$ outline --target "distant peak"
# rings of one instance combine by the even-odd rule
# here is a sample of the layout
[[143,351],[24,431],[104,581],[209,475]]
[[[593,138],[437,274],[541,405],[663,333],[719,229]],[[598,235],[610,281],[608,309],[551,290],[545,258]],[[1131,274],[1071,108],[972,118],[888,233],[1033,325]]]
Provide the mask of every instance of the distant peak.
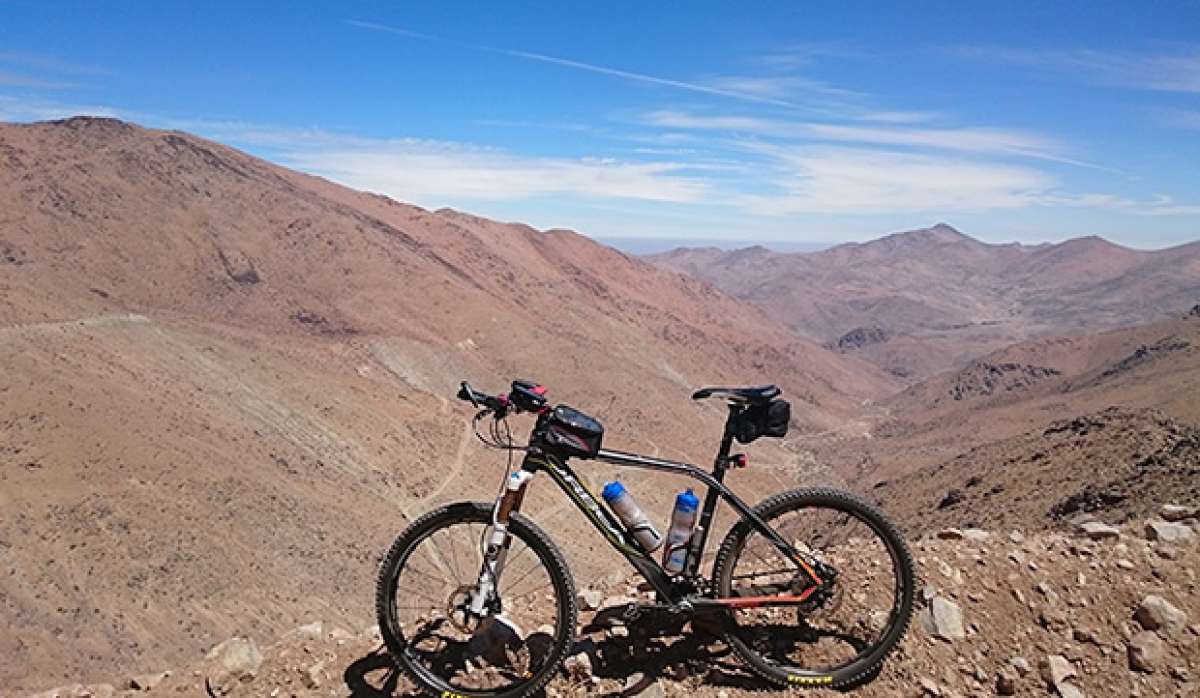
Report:
[[871,245],[882,242],[892,245],[903,244],[953,243],[967,241],[976,242],[974,239],[951,226],[945,223],[938,223],[931,227],[893,233],[863,245]]
[[950,225],[945,223],[939,222],[930,228],[915,232],[924,233],[939,240],[950,241],[973,239]]

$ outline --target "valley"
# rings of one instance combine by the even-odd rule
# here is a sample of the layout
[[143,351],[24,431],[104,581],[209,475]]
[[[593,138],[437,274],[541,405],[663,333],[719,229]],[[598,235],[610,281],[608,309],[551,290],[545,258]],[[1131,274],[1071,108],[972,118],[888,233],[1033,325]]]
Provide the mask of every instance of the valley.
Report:
[[[469,429],[470,407],[453,399],[460,380],[496,393],[517,377],[547,384],[550,400],[575,406],[604,422],[608,447],[707,464],[720,436],[723,407],[687,399],[698,385],[779,383],[793,407],[789,436],[753,444],[750,469],[731,474],[731,485],[749,502],[801,484],[851,488],[882,504],[915,543],[925,577],[967,611],[974,628],[947,644],[919,626],[869,695],[909,695],[926,680],[950,691],[990,691],[1023,643],[1095,670],[1076,681],[1096,691],[1138,631],[1129,621],[1144,596],[1168,589],[1194,625],[1170,637],[1157,671],[1127,679],[1148,692],[1194,688],[1194,655],[1200,606],[1194,571],[1196,540],[1165,544],[1145,531],[1167,503],[1190,510],[1200,497],[1200,242],[1151,252],[1086,238],[1050,245],[986,245],[944,224],[814,253],[695,249],[634,258],[568,230],[540,230],[448,209],[429,210],[286,169],[209,140],[108,119],[82,117],[26,125],[0,124],[0,581],[0,686],[15,694],[176,668],[162,694],[195,695],[197,674],[213,670],[209,649],[236,635],[270,648],[266,667],[236,695],[266,695],[282,684],[320,696],[369,651],[376,566],[393,537],[413,518],[443,502],[492,499],[504,473],[504,455],[482,448]],[[524,510],[562,545],[582,586],[617,595],[632,593],[624,564],[547,480],[535,485]],[[591,464],[579,466],[593,491],[618,475],[657,521],[664,521],[681,482],[666,475]],[[687,667],[666,684],[669,695],[753,691],[732,669],[728,682]],[[624,676],[591,683],[567,676],[553,686],[560,696],[623,688]],[[1086,521],[1121,526],[1119,550],[1079,532]],[[317,687],[306,687],[296,656],[325,656]],[[353,631],[339,640],[324,632],[284,635],[314,620]],[[1087,605],[1051,602],[1038,581],[1062,594],[1082,586]],[[962,529],[989,530],[990,544],[953,537]],[[1022,695],[1046,695],[1040,681],[1021,674]],[[1093,639],[1061,646],[1082,625]],[[972,666],[942,671],[963,655]],[[1101,591],[1131,579],[1114,598]],[[1179,526],[1200,529],[1192,513]]]

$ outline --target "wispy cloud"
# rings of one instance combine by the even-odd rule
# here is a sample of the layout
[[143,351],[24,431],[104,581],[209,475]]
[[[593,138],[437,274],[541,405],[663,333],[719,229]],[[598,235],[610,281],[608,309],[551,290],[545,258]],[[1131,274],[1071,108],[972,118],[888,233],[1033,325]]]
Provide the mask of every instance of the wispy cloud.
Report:
[[127,114],[111,106],[64,103],[40,98],[29,98],[0,95],[0,121],[23,122],[60,119],[80,115],[129,118]]
[[721,76],[710,79],[705,83],[713,87],[738,93],[786,101],[800,94],[815,94],[840,98],[853,98],[857,99],[867,97],[863,93],[833,86],[822,81],[794,74],[786,75],[761,75]]
[[358,20],[345,20],[352,26],[401,36],[445,43],[475,50],[494,53],[622,79],[635,82],[744,101],[788,107],[802,106],[792,102],[752,93],[694,82],[662,77],[605,66],[525,50],[495,47],[452,40],[377,23]]
[[773,162],[775,193],[742,195],[739,201],[747,210],[762,214],[779,216],[814,213],[837,214],[865,214],[907,212],[948,212],[1022,207],[1038,203],[1043,195],[1057,185],[1054,179],[1034,169],[1003,164],[983,163],[943,156],[839,147],[808,147],[776,146],[758,143],[745,145]]
[[587,198],[637,199],[651,201],[686,203],[701,202],[710,190],[707,183],[695,173],[710,168],[693,163],[670,161],[626,161],[610,158],[566,158],[532,157],[470,144],[405,138],[391,139],[364,138],[311,129],[294,129],[233,122],[175,121],[168,124],[237,144],[267,149],[272,159],[289,166],[326,177],[352,187],[384,193],[399,199],[429,205],[468,200],[509,200],[563,194]]
[[62,60],[56,57],[45,54],[10,50],[11,51],[0,51],[0,63],[23,66],[34,69],[53,73],[73,75],[110,75],[111,73],[108,69],[98,66],[80,64]]
[[16,73],[0,69],[0,86],[7,87],[17,87],[50,90],[64,90],[77,89],[84,86],[75,83]]
[[1077,81],[1116,87],[1145,90],[1193,93],[1200,92],[1200,49],[1192,48],[1168,52],[1146,53],[1103,51],[1088,49],[1060,50],[1039,50],[998,47],[957,47],[951,50],[955,55],[1022,66],[1067,76]]
[[1048,205],[1105,210],[1144,216],[1180,216],[1200,214],[1200,205],[1180,203],[1169,195],[1159,194],[1148,200],[1140,200],[1117,195],[1092,193],[1079,195],[1055,194],[1045,196],[1041,203]]
[[644,115],[642,119],[645,124],[663,128],[680,129],[716,130],[794,140],[857,143],[921,148],[972,153],[1018,156],[1090,167],[1096,166],[1063,156],[1060,146],[1052,139],[1019,131],[981,128],[912,128],[896,125],[872,126],[792,121],[740,115],[701,115],[678,111],[662,110]]

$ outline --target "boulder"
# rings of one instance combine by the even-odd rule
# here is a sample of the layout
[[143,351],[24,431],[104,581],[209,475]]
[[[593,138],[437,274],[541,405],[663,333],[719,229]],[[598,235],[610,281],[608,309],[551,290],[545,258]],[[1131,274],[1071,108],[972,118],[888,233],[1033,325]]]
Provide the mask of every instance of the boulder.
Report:
[[1200,515],[1200,510],[1196,507],[1185,506],[1174,504],[1164,504],[1161,508],[1159,513],[1162,518],[1169,522],[1177,522],[1185,519],[1196,518]]
[[207,657],[213,664],[207,678],[213,692],[219,695],[225,695],[232,691],[238,683],[253,680],[262,664],[263,657],[255,641],[249,638],[233,637],[219,644],[208,653]]
[[1190,527],[1182,523],[1150,520],[1146,522],[1146,535],[1148,539],[1155,541],[1174,544],[1188,542],[1194,537],[1195,533]]
[[1133,670],[1152,674],[1162,662],[1164,651],[1163,643],[1156,633],[1149,631],[1141,631],[1132,637],[1127,644],[1129,667]]
[[1148,595],[1143,600],[1134,615],[1134,619],[1146,630],[1151,631],[1161,630],[1167,637],[1174,637],[1188,625],[1188,615],[1174,606],[1163,598],[1157,595]]

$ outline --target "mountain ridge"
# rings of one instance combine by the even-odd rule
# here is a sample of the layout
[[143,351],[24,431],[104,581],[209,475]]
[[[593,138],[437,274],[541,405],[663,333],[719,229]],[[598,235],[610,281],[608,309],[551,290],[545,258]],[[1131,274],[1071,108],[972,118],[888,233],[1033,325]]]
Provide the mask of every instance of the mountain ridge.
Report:
[[1013,342],[1063,331],[1109,328],[1167,316],[1200,296],[1200,241],[1158,250],[1135,250],[1092,236],[1039,245],[983,243],[943,223],[929,228],[895,233],[871,241],[841,245],[817,252],[727,251],[682,249],[646,257],[661,266],[709,281],[737,297],[754,303],[804,336],[834,347],[847,334],[860,329],[886,331],[889,341],[851,349],[853,353],[908,381],[925,378]]

